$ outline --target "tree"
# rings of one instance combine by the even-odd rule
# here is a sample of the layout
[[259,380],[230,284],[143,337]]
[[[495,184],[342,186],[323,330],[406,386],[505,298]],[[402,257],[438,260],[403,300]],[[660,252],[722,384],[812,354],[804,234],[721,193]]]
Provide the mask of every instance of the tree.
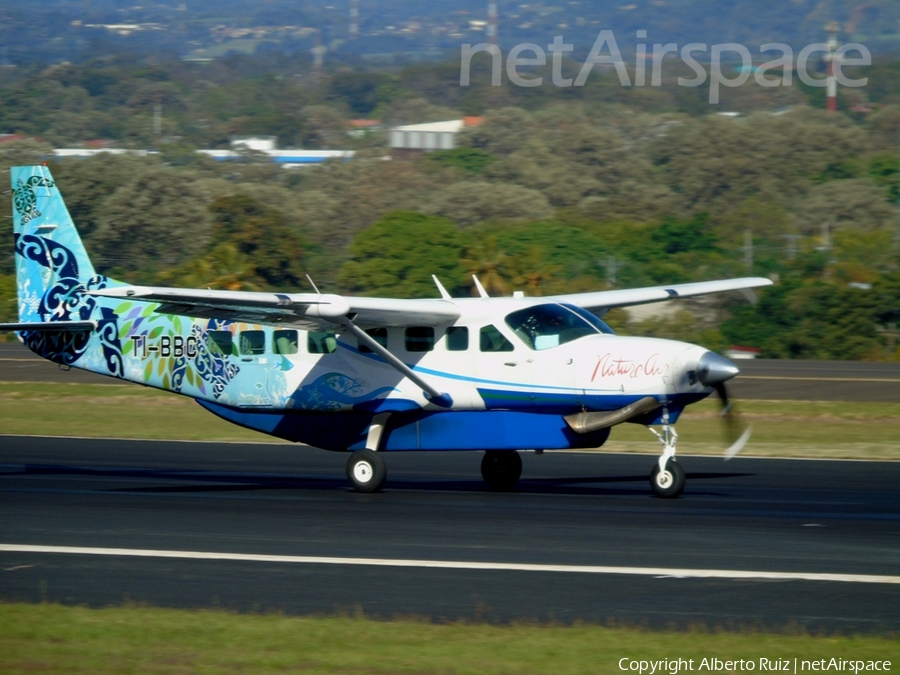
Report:
[[[509,275],[508,269],[511,259],[499,246],[496,235],[489,235],[479,234],[472,237],[464,247],[461,261],[467,275],[477,277],[489,295],[508,295],[512,292],[508,279]],[[477,292],[473,283],[472,292]]]
[[876,185],[869,179],[856,179],[832,181],[814,186],[800,205],[796,219],[801,233],[807,234],[820,233],[825,227],[830,234],[839,229],[849,228],[862,231],[872,231],[893,225],[897,217],[895,209],[890,203],[888,191]]
[[683,122],[655,142],[651,150],[651,155],[659,173],[677,198],[678,216],[706,210],[715,220],[734,204],[756,195],[780,200],[784,203],[803,196],[810,187],[813,179],[827,176],[829,169],[852,162],[871,150],[871,144],[864,131],[850,125],[846,119],[820,116],[808,109],[776,117],[766,114],[755,114],[745,119],[704,118]]
[[185,263],[175,268],[170,268],[160,273],[158,277],[161,283],[172,286],[191,288],[205,288],[238,291],[255,291],[260,290],[255,267],[248,257],[240,253],[237,246],[229,241],[217,245],[200,257]]
[[350,246],[351,259],[342,265],[338,275],[338,282],[347,292],[370,296],[405,297],[434,297],[438,292],[430,275],[435,274],[451,292],[459,292],[464,285],[464,271],[460,261],[462,250],[460,234],[452,222],[440,217],[408,212],[391,212],[356,236]]
[[497,160],[493,155],[481,149],[461,147],[450,150],[440,150],[427,154],[427,159],[443,166],[455,168],[472,175],[481,175],[488,166]]
[[212,241],[215,246],[225,244],[234,246],[237,252],[245,257],[253,267],[262,284],[274,288],[286,289],[295,288],[304,283],[302,262],[304,257],[305,242],[298,232],[298,226],[289,222],[284,213],[247,195],[218,198],[209,208],[213,220]]
[[193,187],[189,172],[178,172],[161,167],[151,167],[132,175],[127,183],[119,187],[102,203],[97,212],[97,229],[89,240],[95,255],[97,268],[121,270],[126,273],[152,273],[165,267],[176,266],[196,256],[205,249],[209,241],[211,220],[205,204]]
[[390,101],[396,94],[396,83],[392,77],[384,73],[364,72],[342,72],[332,77],[328,84],[327,98],[331,101],[339,101],[347,105],[353,114],[365,116],[372,112],[380,104]]
[[491,219],[515,220],[520,219],[541,219],[550,218],[554,212],[547,200],[540,192],[512,184],[467,181],[452,185],[438,192],[424,205],[423,210],[429,213],[443,216],[451,219],[461,226],[468,226]]
[[519,108],[502,108],[491,113],[484,122],[480,125],[463,130],[459,135],[458,144],[464,147],[478,148],[494,155],[507,155],[515,152],[525,145],[532,133],[532,119],[529,113]]
[[347,142],[347,121],[345,116],[338,110],[331,106],[317,105],[305,106],[301,111],[304,123],[302,138],[302,147],[309,148],[340,148],[345,146]]
[[98,227],[98,215],[103,202],[119,188],[123,187],[137,176],[152,168],[160,169],[158,158],[124,154],[125,155],[102,153],[93,157],[76,160],[60,161],[53,165],[53,174],[64,198],[67,207],[82,238],[90,238]]

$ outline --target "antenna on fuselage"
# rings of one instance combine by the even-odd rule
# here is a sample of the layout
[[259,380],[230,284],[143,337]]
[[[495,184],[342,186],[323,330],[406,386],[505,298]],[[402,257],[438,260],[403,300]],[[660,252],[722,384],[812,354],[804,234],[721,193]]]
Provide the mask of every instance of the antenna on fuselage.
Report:
[[473,274],[472,277],[480,297],[486,299],[490,297],[484,288],[477,276]]
[[321,295],[321,293],[312,279],[309,274],[305,274],[306,277],[316,294]]
[[441,283],[437,277],[433,273],[432,278],[438,289],[441,295],[442,299],[446,300],[450,300],[452,299],[449,293]]

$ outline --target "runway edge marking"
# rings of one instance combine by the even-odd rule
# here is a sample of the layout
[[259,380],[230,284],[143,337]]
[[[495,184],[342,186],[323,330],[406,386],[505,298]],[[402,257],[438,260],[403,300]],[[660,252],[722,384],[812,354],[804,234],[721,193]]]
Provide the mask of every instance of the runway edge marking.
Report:
[[900,584],[900,576],[850,574],[701,569],[570,565],[402,559],[358,558],[318,556],[302,556],[140,549],[1,544],[0,552],[108,556],[171,559],[332,565],[496,571],[509,571],[628,575],[677,578],[705,578],[745,580],[813,581],[879,584]]

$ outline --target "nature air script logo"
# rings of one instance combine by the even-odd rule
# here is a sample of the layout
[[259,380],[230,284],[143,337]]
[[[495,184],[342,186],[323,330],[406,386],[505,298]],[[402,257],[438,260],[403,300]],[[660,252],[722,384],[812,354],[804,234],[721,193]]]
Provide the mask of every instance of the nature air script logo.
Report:
[[55,184],[52,180],[37,176],[32,176],[27,181],[17,180],[17,186],[13,192],[13,201],[15,210],[21,214],[23,226],[35,218],[40,217],[41,213],[37,208],[37,196],[35,192],[35,187],[53,188]]
[[598,378],[622,378],[635,379],[643,377],[666,376],[670,364],[660,361],[660,354],[654,354],[643,360],[639,361],[627,359],[622,355],[615,358],[609,353],[599,356],[591,378],[592,383]]

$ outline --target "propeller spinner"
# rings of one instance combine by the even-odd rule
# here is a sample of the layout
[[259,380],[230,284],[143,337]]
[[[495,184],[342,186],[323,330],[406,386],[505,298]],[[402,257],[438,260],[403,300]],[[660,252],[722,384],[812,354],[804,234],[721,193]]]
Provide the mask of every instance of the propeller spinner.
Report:
[[739,368],[729,360],[712,352],[707,352],[700,359],[697,366],[697,378],[705,386],[714,387],[721,403],[721,410],[720,414],[725,424],[726,434],[730,444],[724,453],[726,461],[737,455],[743,448],[749,440],[752,430],[750,426],[744,427],[737,413],[734,409],[725,384],[729,380],[739,374]]

